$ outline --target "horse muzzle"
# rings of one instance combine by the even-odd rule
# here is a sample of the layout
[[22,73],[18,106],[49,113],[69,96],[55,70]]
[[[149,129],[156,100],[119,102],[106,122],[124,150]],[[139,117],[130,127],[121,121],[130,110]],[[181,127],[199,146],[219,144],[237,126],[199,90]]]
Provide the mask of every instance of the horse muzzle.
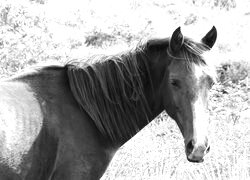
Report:
[[195,143],[192,139],[186,146],[186,150],[187,160],[190,162],[200,163],[204,161],[204,156],[210,151],[210,147],[207,142],[205,143],[201,143],[203,144]]

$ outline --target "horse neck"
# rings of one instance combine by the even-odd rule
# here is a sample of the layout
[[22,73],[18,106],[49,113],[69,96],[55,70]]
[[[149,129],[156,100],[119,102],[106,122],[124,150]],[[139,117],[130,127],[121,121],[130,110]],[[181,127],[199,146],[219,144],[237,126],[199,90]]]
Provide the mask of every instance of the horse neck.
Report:
[[166,81],[167,75],[166,69],[164,65],[160,64],[156,63],[158,64],[149,64],[149,72],[150,76],[151,84],[149,84],[147,79],[145,80],[144,81],[145,96],[148,102],[148,105],[151,112],[148,116],[150,122],[164,110],[163,101],[164,85],[164,81]]
[[147,118],[145,118],[145,114],[139,110],[141,109],[139,107],[137,112],[138,112],[137,116],[139,117],[137,123],[138,131],[132,133],[130,137],[124,139],[123,138],[119,145],[122,145],[129,140],[142,129],[147,125],[164,110],[163,104],[163,100],[162,96],[163,90],[162,92],[163,86],[162,86],[164,79],[165,81],[165,70],[164,66],[155,64],[143,64],[143,65],[139,67],[142,69],[142,77],[144,93],[145,99],[147,100],[148,106]]

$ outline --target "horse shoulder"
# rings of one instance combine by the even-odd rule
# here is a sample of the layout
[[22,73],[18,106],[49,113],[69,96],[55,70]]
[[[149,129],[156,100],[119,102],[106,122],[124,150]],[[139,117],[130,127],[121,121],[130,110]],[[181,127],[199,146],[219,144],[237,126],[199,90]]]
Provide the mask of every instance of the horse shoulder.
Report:
[[34,147],[34,143],[38,138],[42,128],[43,122],[43,115],[39,104],[34,94],[31,89],[26,83],[20,82],[10,82],[1,82],[0,85],[0,142],[1,146],[0,147],[1,151],[0,170],[4,169],[8,169],[7,174],[12,177],[11,173],[12,174],[16,174],[19,176],[26,176],[28,172],[32,165],[33,152],[30,150]]

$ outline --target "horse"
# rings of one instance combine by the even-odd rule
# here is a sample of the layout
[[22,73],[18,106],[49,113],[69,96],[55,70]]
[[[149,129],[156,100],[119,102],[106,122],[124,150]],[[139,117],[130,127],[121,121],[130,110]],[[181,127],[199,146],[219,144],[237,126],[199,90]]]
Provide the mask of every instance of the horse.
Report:
[[203,161],[210,148],[208,141],[207,125],[209,117],[207,109],[208,99],[208,93],[213,84],[213,78],[208,72],[208,65],[205,56],[213,46],[217,37],[217,31],[214,26],[200,41],[195,41],[183,35],[180,27],[175,30],[171,37],[159,39],[151,39],[143,43],[139,43],[135,48],[115,55],[103,55],[69,61],[63,65],[53,65],[34,68],[32,71],[22,73],[1,81],[0,86],[0,180],[64,180],[97,179],[101,178],[115,153],[118,149],[164,110],[177,124],[184,139],[185,152],[188,161],[198,163]]

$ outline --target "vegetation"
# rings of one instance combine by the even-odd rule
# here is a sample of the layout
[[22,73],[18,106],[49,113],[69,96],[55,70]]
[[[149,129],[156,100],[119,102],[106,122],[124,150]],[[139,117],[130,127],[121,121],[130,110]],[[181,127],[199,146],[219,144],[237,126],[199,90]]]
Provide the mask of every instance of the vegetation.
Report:
[[183,139],[175,123],[164,113],[122,147],[115,157],[107,171],[102,179],[198,179],[219,180],[230,179],[250,179],[250,99],[249,75],[250,69],[249,60],[250,34],[249,36],[250,23],[249,19],[250,15],[250,1],[230,0],[183,0],[159,0],[151,1],[125,0],[121,1],[109,0],[102,1],[94,0],[85,1],[81,0],[68,1],[50,0],[0,0],[0,77],[7,77],[24,68],[35,64],[48,62],[63,63],[71,59],[79,58],[93,54],[115,52],[120,51],[134,45],[139,41],[152,37],[163,37],[170,36],[173,30],[181,25],[184,34],[191,37],[202,37],[214,24],[218,30],[218,40],[213,51],[213,59],[218,73],[218,82],[214,86],[210,94],[210,124],[209,128],[210,134],[211,150],[203,164],[194,164],[187,161],[184,152]]

